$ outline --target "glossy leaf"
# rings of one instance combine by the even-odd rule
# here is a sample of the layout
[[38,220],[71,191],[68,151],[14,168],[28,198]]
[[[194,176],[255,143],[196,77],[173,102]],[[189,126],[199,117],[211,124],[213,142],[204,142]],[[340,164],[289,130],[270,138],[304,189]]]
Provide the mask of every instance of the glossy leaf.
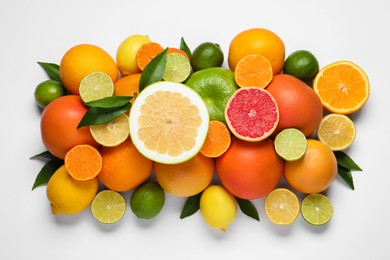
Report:
[[200,201],[201,193],[194,195],[189,197],[186,201],[183,207],[180,217],[180,219],[182,219],[192,215],[198,211],[200,207]]
[[109,108],[120,107],[124,105],[128,104],[133,97],[131,96],[109,96],[111,97],[107,97],[100,99],[96,100],[85,103],[85,105],[89,106],[90,107]]
[[241,211],[246,215],[258,221],[260,220],[258,212],[254,206],[251,201],[244,199],[236,197],[235,198]]
[[339,175],[346,183],[352,190],[354,190],[354,186],[353,179],[351,172],[349,169],[345,168],[342,166],[338,165],[338,173]]
[[49,160],[42,168],[38,174],[32,187],[32,190],[39,186],[46,185],[50,179],[51,177],[59,167],[63,165],[64,161],[57,158],[52,158],[54,159]]
[[39,62],[38,63],[45,71],[50,78],[51,79],[56,81],[61,82],[60,78],[59,69],[59,65],[53,63]]
[[125,113],[130,109],[131,105],[131,103],[127,102],[126,104],[118,107],[109,108],[95,107],[91,107],[85,114],[77,127],[78,128],[85,126],[94,125],[104,124],[109,122]]
[[139,84],[139,88],[140,92],[146,87],[151,84],[156,82],[161,81],[162,78],[165,72],[165,70],[167,59],[168,48],[166,48],[163,52],[154,57],[144,69],[141,75],[140,81]]
[[48,151],[44,151],[44,152],[38,154],[31,157],[29,158],[32,159],[52,159],[57,158]]
[[190,59],[192,55],[190,50],[183,37],[181,38],[180,49],[182,50],[187,54]]
[[338,165],[340,165],[345,168],[351,170],[362,171],[362,169],[348,156],[345,152],[341,151],[335,151],[334,153],[336,157]]

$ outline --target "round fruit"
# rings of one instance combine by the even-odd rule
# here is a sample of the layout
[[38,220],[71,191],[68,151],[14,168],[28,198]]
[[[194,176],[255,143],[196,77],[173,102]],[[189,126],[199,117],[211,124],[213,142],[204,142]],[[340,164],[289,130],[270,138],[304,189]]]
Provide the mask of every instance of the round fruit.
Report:
[[165,68],[165,72],[162,78],[163,80],[167,81],[178,82],[182,82],[186,80],[190,74],[191,72],[191,67],[190,62],[187,57],[179,53],[172,53],[167,55],[167,59]]
[[314,133],[318,127],[323,115],[323,107],[319,98],[313,90],[306,84],[302,81],[290,75],[284,74],[274,75],[273,79],[266,89],[274,98],[278,106],[280,116],[278,124],[274,132],[273,137],[275,137],[281,130],[288,128],[296,128],[303,132],[305,136],[309,136]]
[[294,161],[299,159],[305,154],[307,147],[307,140],[305,136],[302,132],[297,129],[293,128],[288,128],[281,131],[275,138],[274,143],[275,149],[278,155],[280,156],[285,160],[290,161]]
[[284,171],[284,176],[289,185],[297,191],[308,194],[321,192],[328,188],[337,176],[337,162],[334,154],[328,146],[317,140],[309,139],[305,155],[299,160],[289,162],[285,162]]
[[153,42],[149,42],[142,45],[137,52],[136,57],[136,61],[138,66],[142,71],[148,65],[150,61],[154,59],[156,56],[164,51],[164,49],[159,43]]
[[280,225],[287,225],[291,224],[295,221],[298,216],[300,212],[300,204],[298,198],[295,193],[288,189],[284,188],[277,188],[267,195],[264,204],[264,209],[267,217],[274,223]]
[[65,95],[66,91],[62,84],[60,82],[53,80],[47,80],[43,82],[42,82],[38,85],[37,86],[34,92],[34,96],[35,100],[39,107],[44,108],[52,101],[64,95]]
[[194,71],[196,71],[212,67],[221,67],[223,63],[224,57],[224,55],[219,45],[215,43],[208,42],[204,42],[195,48],[192,53],[191,60],[191,64]]
[[272,134],[276,128],[279,120],[279,114],[278,107],[275,100],[269,93],[269,92],[261,88],[255,87],[248,87],[239,89],[232,95],[227,104],[225,110],[225,117],[227,125],[233,134],[238,138],[251,142],[264,140]]
[[129,138],[129,129],[128,124],[129,120],[127,114],[123,114],[116,118],[105,124],[93,125],[90,126],[90,131],[95,140],[100,144],[107,147],[112,147],[116,146],[120,144]]
[[112,96],[114,91],[114,85],[110,76],[104,73],[100,72],[94,72],[87,75],[80,83],[79,89],[79,93],[82,99],[85,103],[103,98]]
[[78,129],[77,127],[83,117],[87,111],[87,107],[85,107],[79,95],[67,95],[56,99],[47,106],[43,111],[41,118],[41,136],[44,145],[49,152],[58,158],[63,159],[68,151],[75,146],[79,144],[88,144],[99,148],[99,144],[94,140],[87,125]]
[[309,81],[315,78],[315,77],[319,71],[319,65],[318,61],[314,55],[310,52],[306,50],[297,50],[289,55],[285,61],[283,71],[285,73],[293,76],[303,81]]
[[234,195],[240,198],[249,200],[256,199],[263,197],[270,193],[275,187],[281,179],[283,172],[283,160],[276,154],[272,140],[266,139],[260,142],[249,142],[233,138],[229,149],[222,155],[216,159],[216,171],[219,178],[225,188]]
[[323,225],[329,222],[333,215],[333,211],[334,211],[332,203],[329,198],[324,195],[320,194],[309,194],[303,199],[302,203],[301,212],[304,219],[309,223],[313,225]]
[[229,148],[231,141],[231,134],[229,130],[225,124],[219,121],[215,120],[211,120],[209,126],[208,133],[205,141],[200,152],[207,157],[212,158],[216,158],[223,154]]
[[[141,73],[138,73],[130,75],[121,78],[116,82],[114,84],[114,96],[134,96],[138,95],[139,91],[139,84],[141,76]],[[129,102],[133,103],[135,98],[134,98]]]
[[235,78],[236,83],[241,87],[255,87],[264,88],[271,82],[273,75],[271,63],[264,56],[256,54],[252,54],[246,56],[240,60],[237,64],[234,72]]
[[132,195],[130,202],[130,206],[133,212],[138,218],[147,219],[151,219],[157,216],[162,210],[165,203],[165,195],[164,190],[160,187],[158,183],[154,182],[146,183],[141,185],[136,189]]
[[105,224],[110,224],[114,223],[118,221],[122,218],[125,213],[126,209],[126,205],[124,197],[120,193],[110,190],[103,190],[96,195],[92,202],[91,207],[91,211],[94,217],[99,221]]

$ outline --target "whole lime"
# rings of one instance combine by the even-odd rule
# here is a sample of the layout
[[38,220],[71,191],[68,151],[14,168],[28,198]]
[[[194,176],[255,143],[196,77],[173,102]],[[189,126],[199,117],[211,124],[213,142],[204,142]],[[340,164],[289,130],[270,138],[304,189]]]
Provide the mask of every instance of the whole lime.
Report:
[[136,189],[132,195],[130,202],[130,206],[132,211],[138,218],[147,219],[151,219],[158,215],[162,209],[165,203],[165,192],[157,182],[148,182],[143,184],[142,184]]
[[309,81],[315,78],[315,77],[319,71],[319,64],[317,59],[310,51],[304,50],[297,50],[289,55],[285,61],[283,71],[285,73],[293,76],[303,81]]
[[37,85],[37,86],[34,93],[35,100],[39,107],[44,108],[52,101],[59,97],[65,95],[66,91],[62,84],[60,82],[53,80],[46,80]]
[[204,42],[195,48],[192,54],[191,59],[191,64],[194,72],[195,71],[196,71],[212,67],[221,67],[223,63],[224,57],[224,56],[223,52],[218,44],[210,42]]

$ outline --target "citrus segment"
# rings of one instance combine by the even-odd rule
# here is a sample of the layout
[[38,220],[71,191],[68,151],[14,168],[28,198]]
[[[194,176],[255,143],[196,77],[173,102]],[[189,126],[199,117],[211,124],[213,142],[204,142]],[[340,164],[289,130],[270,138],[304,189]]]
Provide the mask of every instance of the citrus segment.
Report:
[[162,78],[166,81],[181,82],[185,81],[188,77],[190,75],[191,69],[190,61],[183,55],[179,53],[172,53],[167,55],[167,60],[165,70],[165,72]]
[[332,218],[334,209],[332,203],[330,199],[324,195],[320,194],[310,194],[305,197],[302,202],[301,213],[304,219],[309,223],[313,225],[323,225],[327,223]]
[[291,224],[295,221],[298,216],[300,212],[300,204],[298,199],[295,193],[288,189],[284,188],[277,188],[270,193],[266,198],[264,204],[265,213],[270,220],[274,223],[280,225],[287,225]]
[[89,74],[81,81],[79,89],[79,93],[81,97],[84,102],[88,102],[106,97],[112,96],[114,92],[114,85],[112,80],[107,74],[100,72],[94,72]]
[[174,47],[168,47],[168,51],[167,54],[178,53],[184,55],[190,62],[190,59],[185,51],[182,50]]
[[90,131],[94,139],[100,144],[104,146],[111,147],[116,146],[120,144],[126,140],[129,136],[128,117],[126,114],[120,116],[105,124],[95,125],[90,126]]
[[254,87],[265,88],[271,81],[273,76],[272,67],[271,63],[263,56],[256,54],[248,55],[241,59],[237,64],[234,72],[235,74],[235,80],[238,86],[243,87],[247,87],[249,86]]
[[138,67],[142,70],[147,66],[152,59],[162,52],[163,52],[164,48],[159,44],[155,42],[150,42],[142,45],[139,49],[136,55],[136,60]]
[[125,213],[126,209],[126,205],[124,197],[120,193],[110,190],[103,190],[96,195],[92,202],[91,206],[91,210],[94,217],[99,221],[105,224],[111,224],[116,222],[122,218]]
[[294,161],[299,159],[305,154],[307,147],[307,140],[305,136],[302,132],[297,129],[293,128],[288,128],[280,132],[276,137],[274,141],[275,150],[279,156],[288,161]]
[[218,157],[224,153],[229,147],[231,142],[231,137],[230,132],[226,125],[219,121],[215,120],[211,120],[209,126],[208,132],[204,143],[200,152],[207,157],[214,158]]

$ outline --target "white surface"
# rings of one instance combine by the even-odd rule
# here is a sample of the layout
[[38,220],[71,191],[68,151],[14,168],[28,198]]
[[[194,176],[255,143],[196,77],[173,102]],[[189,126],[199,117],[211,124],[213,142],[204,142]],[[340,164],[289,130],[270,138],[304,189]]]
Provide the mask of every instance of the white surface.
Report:
[[[120,259],[234,259],[241,257],[256,259],[382,259],[389,259],[388,236],[390,229],[388,200],[390,177],[387,167],[389,140],[389,66],[390,26],[389,2],[384,0],[356,1],[194,1],[118,1],[27,1],[16,0],[0,2],[0,61],[2,102],[1,147],[0,232],[1,236],[0,259],[104,259],[111,256]],[[88,210],[76,216],[52,216],[43,186],[31,192],[32,184],[43,163],[27,158],[45,150],[40,139],[39,125],[40,113],[34,104],[33,92],[36,85],[47,78],[36,62],[41,61],[58,63],[67,49],[79,43],[92,43],[100,46],[114,56],[119,43],[126,37],[136,33],[149,35],[151,39],[164,45],[178,47],[182,35],[192,49],[204,41],[219,42],[225,53],[225,67],[229,42],[238,32],[254,27],[264,27],[272,30],[284,40],[287,54],[297,49],[308,49],[316,55],[322,67],[334,61],[345,59],[355,62],[367,72],[371,82],[371,97],[360,113],[354,115],[358,136],[348,154],[364,169],[364,173],[354,172],[355,191],[351,190],[338,179],[327,192],[334,204],[335,214],[330,223],[324,227],[314,228],[306,224],[301,217],[290,227],[281,227],[270,224],[263,211],[263,200],[253,201],[260,214],[261,222],[256,222],[240,213],[232,226],[224,233],[207,228],[199,213],[184,220],[178,219],[184,200],[168,196],[165,208],[159,217],[151,221],[136,220],[129,207],[122,221],[114,225],[101,225],[94,220]]]

